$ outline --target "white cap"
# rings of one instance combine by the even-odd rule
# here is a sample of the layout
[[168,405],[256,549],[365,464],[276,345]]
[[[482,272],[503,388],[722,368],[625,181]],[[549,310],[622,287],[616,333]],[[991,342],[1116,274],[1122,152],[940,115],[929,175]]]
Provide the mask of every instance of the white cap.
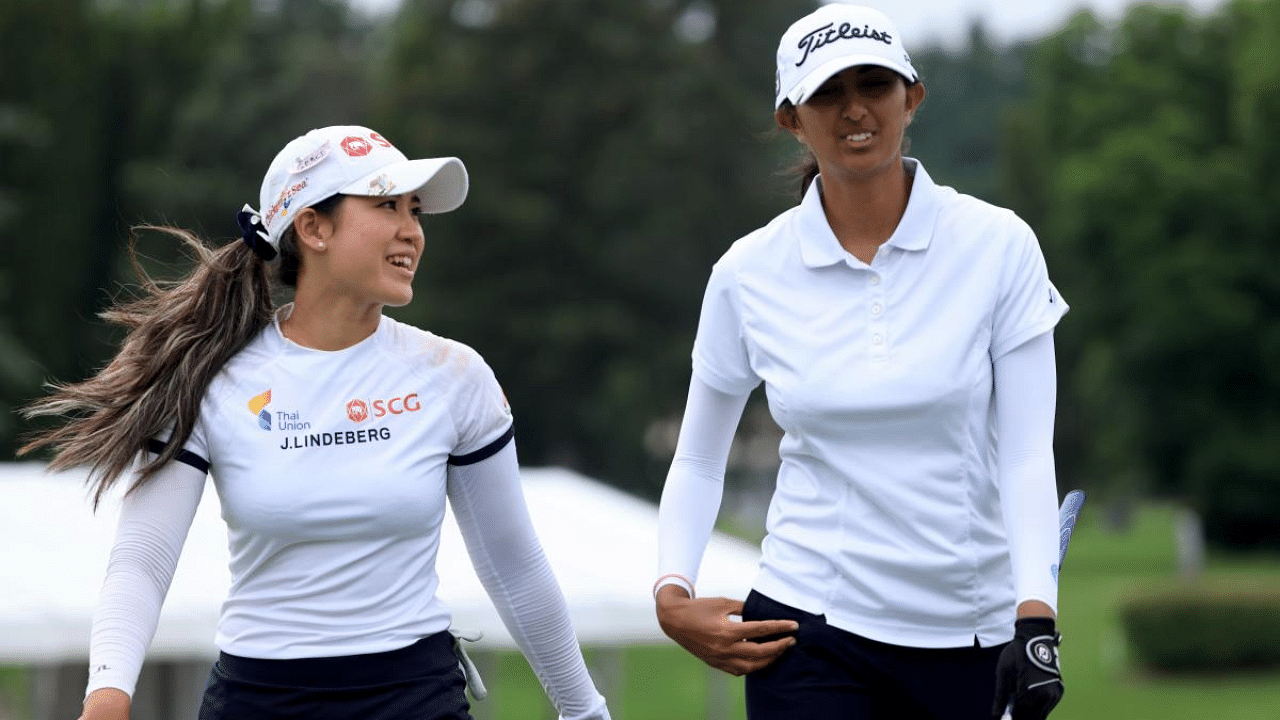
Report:
[[275,157],[265,175],[260,192],[260,228],[265,230],[263,237],[274,249],[278,249],[280,237],[298,211],[336,194],[373,196],[394,195],[418,191],[423,213],[441,213],[453,210],[462,204],[468,192],[468,174],[462,162],[454,157],[410,160],[381,135],[367,128],[358,126],[331,126],[312,130],[288,143]]
[[859,65],[877,65],[896,71],[909,82],[917,81],[918,77],[893,21],[880,11],[869,7],[832,3],[823,6],[792,24],[782,36],[777,53],[776,97],[775,109],[788,99],[794,105],[801,105],[829,78],[847,68]]

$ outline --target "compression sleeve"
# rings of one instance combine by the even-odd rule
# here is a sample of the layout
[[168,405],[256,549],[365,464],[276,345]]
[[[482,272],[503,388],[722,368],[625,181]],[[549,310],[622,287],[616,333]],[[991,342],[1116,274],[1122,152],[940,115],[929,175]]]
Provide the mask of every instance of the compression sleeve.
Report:
[[549,698],[564,720],[608,720],[609,714],[603,697],[596,689],[588,673],[568,613],[566,602],[545,556],[530,519],[523,494],[514,442],[509,442],[500,450],[479,462],[448,466],[448,496],[462,535],[477,574],[508,629],[539,678]]
[[998,444],[997,471],[1002,508],[1012,562],[1016,603],[1039,599],[1056,611],[1058,548],[1057,494],[1052,442],[1056,399],[1056,372],[1052,332],[1045,332],[1009,351],[994,362],[995,403]]
[[203,492],[207,473],[185,462],[170,462],[159,470],[144,486],[124,497],[103,586],[93,617],[89,651],[90,671],[86,694],[105,687],[117,688],[133,696],[146,651],[155,633],[162,605]]
[[659,509],[659,583],[683,585],[674,575],[683,576],[695,583],[703,554],[711,536],[723,496],[724,477],[730,447],[751,390],[734,394],[718,391],[696,375],[692,378],[675,454],[665,482]]

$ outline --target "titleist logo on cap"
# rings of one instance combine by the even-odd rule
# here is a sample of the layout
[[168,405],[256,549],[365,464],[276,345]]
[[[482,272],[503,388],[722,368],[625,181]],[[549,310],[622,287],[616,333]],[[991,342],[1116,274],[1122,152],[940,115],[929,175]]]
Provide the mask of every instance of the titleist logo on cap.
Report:
[[803,36],[796,47],[804,52],[795,66],[802,66],[811,53],[830,43],[844,39],[868,39],[882,42],[888,45],[892,45],[893,37],[889,32],[872,29],[867,24],[860,28],[848,23],[843,23],[836,27],[834,23],[829,23]]

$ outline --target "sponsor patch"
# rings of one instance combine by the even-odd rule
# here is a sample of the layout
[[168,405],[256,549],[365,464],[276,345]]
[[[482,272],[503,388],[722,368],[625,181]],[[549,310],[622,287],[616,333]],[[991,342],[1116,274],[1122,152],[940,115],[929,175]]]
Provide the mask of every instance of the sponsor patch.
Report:
[[395,183],[388,178],[387,174],[384,173],[379,175],[369,182],[369,187],[370,195],[381,196],[385,196],[391,194],[395,188]]
[[367,402],[361,399],[353,399],[346,404],[347,417],[353,422],[363,422],[371,417],[378,418],[388,415],[400,415],[406,413],[421,411],[422,406],[417,392],[389,399],[376,399]]
[[362,137],[354,136],[348,136],[340,143],[343,150],[348,156],[355,157],[361,157],[366,155],[372,151],[373,147],[369,140]]
[[263,224],[269,228],[276,217],[278,213],[282,219],[288,213],[288,209],[291,204],[293,197],[307,187],[308,181],[304,178],[299,182],[282,190],[275,202],[269,209],[263,218]]
[[389,427],[372,427],[367,429],[325,432],[286,436],[279,447],[283,450],[300,449],[312,447],[322,447],[361,444],[388,440],[393,436]]
[[368,418],[368,405],[362,400],[356,399],[347,403],[346,408],[347,414],[349,419],[354,422],[362,422]]
[[325,141],[321,146],[312,152],[296,159],[289,170],[290,174],[299,174],[313,167],[328,157],[331,151],[331,146],[329,141]]
[[266,431],[270,431],[272,426],[271,414],[264,409],[271,401],[271,390],[269,389],[258,395],[253,397],[248,401],[247,406],[250,412],[257,416],[259,427]]

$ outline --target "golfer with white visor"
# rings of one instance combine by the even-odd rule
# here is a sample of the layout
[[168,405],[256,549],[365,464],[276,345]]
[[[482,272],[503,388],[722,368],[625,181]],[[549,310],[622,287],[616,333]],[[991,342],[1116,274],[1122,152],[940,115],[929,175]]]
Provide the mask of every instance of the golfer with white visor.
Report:
[[[712,666],[745,677],[746,706],[750,720],[870,719],[983,720],[1000,717],[1010,699],[1015,720],[1043,720],[1064,692],[1057,664],[1057,495],[1052,445],[1056,390],[1053,330],[1068,306],[1050,281],[1036,236],[1014,213],[934,183],[919,160],[903,156],[904,134],[927,94],[892,20],[873,8],[828,3],[787,28],[778,47],[774,118],[809,154],[799,204],[732,244],[711,270],[693,350],[692,377],[679,440],[660,504],[660,561],[654,591],[659,622],[669,636]],[[758,574],[746,600],[697,596],[697,572],[720,506],[729,447],[750,393],[760,384],[783,437]]]

